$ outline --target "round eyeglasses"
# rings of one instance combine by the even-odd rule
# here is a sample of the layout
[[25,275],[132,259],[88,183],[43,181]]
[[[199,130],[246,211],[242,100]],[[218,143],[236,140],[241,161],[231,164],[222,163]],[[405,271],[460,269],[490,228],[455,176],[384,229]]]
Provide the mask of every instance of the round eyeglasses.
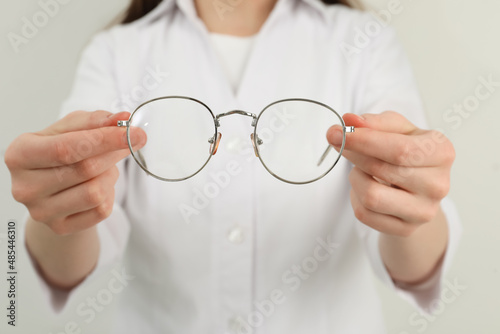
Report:
[[[339,160],[343,151],[347,132],[354,132],[354,127],[346,126],[341,116],[332,108],[322,103],[308,99],[296,98],[279,100],[266,106],[258,116],[242,110],[235,110],[215,115],[206,104],[193,98],[182,96],[167,96],[150,100],[140,105],[131,115],[128,121],[119,121],[118,126],[127,127],[127,135],[129,148],[135,161],[147,174],[164,181],[180,181],[188,179],[199,173],[207,164],[212,156],[216,154],[222,135],[218,130],[221,118],[236,114],[251,117],[253,130],[250,137],[254,152],[268,172],[279,180],[293,184],[307,184],[320,179],[330,172]],[[335,125],[340,126],[343,132],[343,140],[339,152],[332,150],[327,140],[326,134],[329,128]],[[133,150],[130,139],[130,130],[133,126],[140,128],[147,134],[147,144],[138,150]]]

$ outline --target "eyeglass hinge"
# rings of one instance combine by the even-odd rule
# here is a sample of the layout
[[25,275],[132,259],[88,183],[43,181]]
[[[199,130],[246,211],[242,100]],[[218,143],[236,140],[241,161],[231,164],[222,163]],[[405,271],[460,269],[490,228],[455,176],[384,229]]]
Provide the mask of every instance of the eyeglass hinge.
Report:
[[129,121],[125,121],[121,120],[123,121],[118,121],[117,124],[118,127],[127,127],[129,125]]

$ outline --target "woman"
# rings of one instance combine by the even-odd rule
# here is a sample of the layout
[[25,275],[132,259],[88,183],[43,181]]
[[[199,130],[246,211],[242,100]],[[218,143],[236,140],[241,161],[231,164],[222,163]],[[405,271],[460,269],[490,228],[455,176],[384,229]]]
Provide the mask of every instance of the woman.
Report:
[[[407,62],[390,29],[373,30],[377,20],[340,3],[329,5],[313,0],[205,1],[175,0],[153,1],[133,0],[124,24],[97,35],[83,54],[73,91],[61,110],[65,117],[38,133],[22,135],[13,142],[6,154],[6,162],[11,172],[14,198],[27,206],[31,216],[26,225],[26,245],[49,291],[75,291],[124,256],[124,277],[130,279],[121,293],[115,333],[255,333],[384,333],[380,305],[369,275],[370,266],[385,283],[426,309],[439,294],[443,267],[447,266],[458,237],[457,219],[450,203],[445,200],[454,153],[451,143],[438,132],[426,130],[421,103]],[[177,95],[192,97],[202,101],[218,114],[235,109],[256,113],[269,103],[283,98],[303,97],[328,104],[344,115],[345,123],[357,129],[347,135],[343,157],[333,171],[319,181],[298,187],[277,180],[237,148],[250,132],[248,118],[235,116],[223,120],[225,146],[199,174],[183,182],[169,183],[150,178],[130,159],[125,130],[116,126],[118,120],[127,120],[130,111],[148,99]],[[150,138],[140,129],[131,128],[130,141],[135,150],[144,148]],[[342,131],[332,126],[327,134],[328,142],[339,151],[342,144]],[[59,310],[66,301],[60,294],[52,293]],[[219,186],[209,197],[204,191],[208,183]]]

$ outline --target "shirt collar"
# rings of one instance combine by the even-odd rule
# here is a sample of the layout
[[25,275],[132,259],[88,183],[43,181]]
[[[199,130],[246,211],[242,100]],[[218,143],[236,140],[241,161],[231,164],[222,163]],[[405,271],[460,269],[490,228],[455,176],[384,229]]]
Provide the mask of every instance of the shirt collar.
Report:
[[[146,15],[137,21],[146,24],[150,23],[156,20],[171,10],[177,5],[190,19],[198,20],[193,0],[163,0],[156,8]],[[326,15],[326,4],[319,0],[278,0],[277,4],[275,5],[277,10],[283,9],[283,4],[287,2],[302,2],[308,5],[320,14],[324,18]]]

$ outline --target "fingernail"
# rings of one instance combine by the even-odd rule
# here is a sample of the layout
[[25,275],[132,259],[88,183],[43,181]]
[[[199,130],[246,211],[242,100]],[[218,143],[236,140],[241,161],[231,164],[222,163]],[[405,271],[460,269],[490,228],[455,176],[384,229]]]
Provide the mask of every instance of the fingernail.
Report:
[[343,134],[341,130],[339,129],[334,129],[332,133],[331,133],[329,137],[330,141],[330,145],[331,144],[334,146],[341,146],[343,139]]
[[137,129],[130,129],[130,141],[132,146],[141,145],[143,144],[144,140],[144,136],[139,131],[141,130]]
[[124,144],[128,145],[128,140],[127,133],[128,132],[124,131],[122,136],[122,140]]

